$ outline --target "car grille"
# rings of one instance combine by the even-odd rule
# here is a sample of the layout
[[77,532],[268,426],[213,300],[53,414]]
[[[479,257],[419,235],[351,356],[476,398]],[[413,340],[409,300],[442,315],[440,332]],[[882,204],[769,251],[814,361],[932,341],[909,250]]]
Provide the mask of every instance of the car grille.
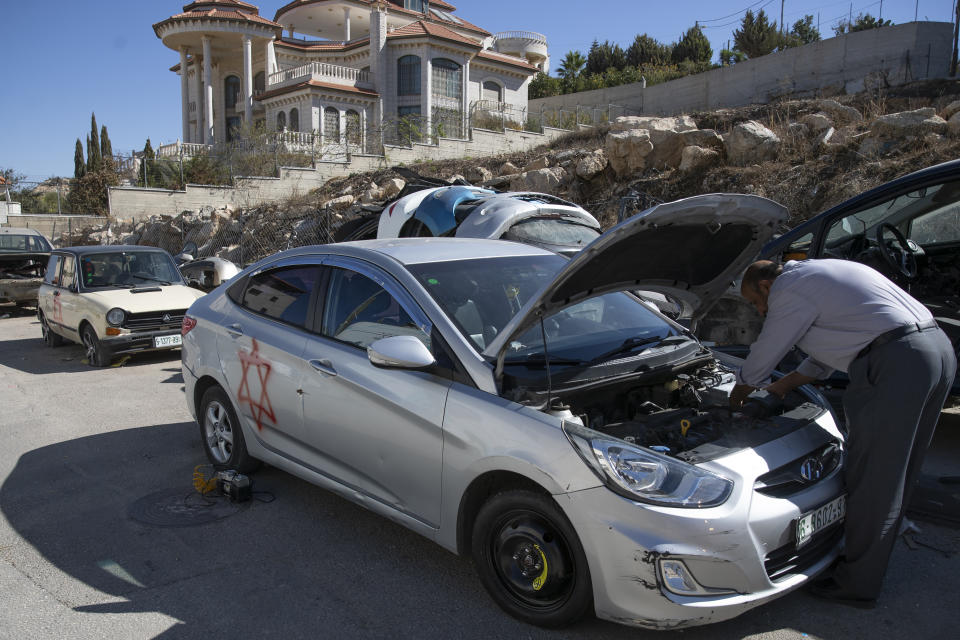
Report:
[[[122,326],[134,332],[141,332],[167,330],[181,329],[183,319],[186,313],[186,309],[180,309],[178,310],[156,311],[128,314]],[[167,315],[168,319],[164,320]]]
[[789,575],[798,573],[813,565],[837,545],[842,537],[843,529],[838,522],[822,532],[822,535],[817,535],[806,544],[798,549],[793,542],[783,546],[767,555],[765,562],[765,569],[770,580],[774,582]]
[[[831,443],[815,451],[800,457],[759,477],[754,483],[754,490],[762,494],[773,497],[782,498],[790,496],[806,488],[827,477],[837,469],[842,459],[842,450],[839,444]],[[802,471],[804,463],[812,459],[819,474],[814,478],[804,478]]]

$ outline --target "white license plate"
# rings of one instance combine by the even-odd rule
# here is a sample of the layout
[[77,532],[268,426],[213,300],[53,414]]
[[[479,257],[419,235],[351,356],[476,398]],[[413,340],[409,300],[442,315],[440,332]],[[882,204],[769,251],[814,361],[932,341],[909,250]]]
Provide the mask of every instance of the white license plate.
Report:
[[801,516],[796,525],[796,533],[797,547],[801,546],[807,542],[817,533],[830,526],[843,520],[845,515],[846,496],[843,495],[816,509]]
[[182,346],[182,336],[178,334],[165,336],[156,336],[154,339],[154,347],[157,348],[178,346]]

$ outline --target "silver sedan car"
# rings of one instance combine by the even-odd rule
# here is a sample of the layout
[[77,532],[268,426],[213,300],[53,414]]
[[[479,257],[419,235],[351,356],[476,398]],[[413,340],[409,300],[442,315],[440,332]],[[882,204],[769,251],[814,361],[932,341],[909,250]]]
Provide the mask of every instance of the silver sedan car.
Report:
[[779,406],[757,402],[752,412],[732,412],[727,402],[738,362],[706,348],[688,331],[629,293],[636,289],[663,291],[686,306],[694,321],[720,296],[787,214],[774,202],[751,196],[707,195],[662,205],[614,227],[570,260],[536,247],[503,241],[444,238],[377,240],[300,248],[265,259],[193,304],[184,323],[182,358],[188,408],[197,420],[205,451],[215,466],[251,472],[263,461],[334,491],[459,553],[471,555],[487,592],[508,614],[540,626],[565,626],[591,611],[601,618],[646,628],[678,628],[728,619],[798,588],[838,557],[845,502],[841,478],[843,439],[824,400],[810,387],[794,392]]

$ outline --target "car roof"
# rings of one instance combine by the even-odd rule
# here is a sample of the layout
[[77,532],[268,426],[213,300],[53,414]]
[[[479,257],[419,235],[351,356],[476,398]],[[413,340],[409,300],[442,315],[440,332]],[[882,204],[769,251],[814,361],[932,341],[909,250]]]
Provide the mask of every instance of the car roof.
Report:
[[557,255],[552,252],[529,245],[508,241],[483,239],[438,237],[419,237],[415,238],[398,238],[366,240],[322,245],[306,246],[282,252],[284,257],[315,254],[321,249],[323,253],[349,255],[357,255],[356,250],[371,251],[389,258],[404,265],[472,259],[545,255]]
[[155,247],[132,245],[90,245],[84,246],[64,247],[55,251],[60,252],[67,252],[79,255],[88,255],[104,253],[129,252],[137,251],[140,252],[154,252],[163,253],[169,255],[169,253],[163,249]]
[[44,237],[42,233],[34,229],[22,227],[0,227],[0,233],[7,235],[23,235]]

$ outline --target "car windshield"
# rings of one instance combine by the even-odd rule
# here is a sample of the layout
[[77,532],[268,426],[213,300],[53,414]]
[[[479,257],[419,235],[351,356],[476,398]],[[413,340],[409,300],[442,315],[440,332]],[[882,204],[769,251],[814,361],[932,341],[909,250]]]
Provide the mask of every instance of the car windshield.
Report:
[[50,252],[51,248],[46,239],[40,236],[20,234],[0,234],[0,252]]
[[[412,265],[408,267],[430,293],[446,314],[479,351],[483,350],[530,299],[552,280],[568,260],[556,255],[499,257]],[[545,332],[551,361],[586,364],[646,346],[653,346],[661,340],[680,332],[634,297],[625,293],[611,293],[590,298],[546,317],[542,327],[538,324],[511,341],[506,358],[506,363],[529,362],[543,357],[543,336]]]
[[528,218],[515,224],[503,234],[502,239],[515,241],[528,244],[543,244],[577,246],[586,246],[600,235],[599,231],[593,228],[559,216]]
[[87,288],[116,287],[138,287],[162,284],[182,284],[182,279],[172,260],[167,254],[155,251],[125,251],[119,252],[100,253],[83,255],[80,260],[83,286]]

